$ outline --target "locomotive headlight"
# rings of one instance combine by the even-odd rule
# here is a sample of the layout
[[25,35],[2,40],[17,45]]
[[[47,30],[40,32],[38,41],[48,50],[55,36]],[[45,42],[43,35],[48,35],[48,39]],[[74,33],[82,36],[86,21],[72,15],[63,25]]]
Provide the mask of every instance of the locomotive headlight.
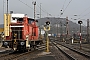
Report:
[[26,43],[24,42],[19,43],[22,45],[23,45]]
[[4,45],[8,45],[8,42],[4,42]]
[[26,41],[28,39],[28,35],[26,35]]
[[2,35],[2,38],[4,38],[4,35]]

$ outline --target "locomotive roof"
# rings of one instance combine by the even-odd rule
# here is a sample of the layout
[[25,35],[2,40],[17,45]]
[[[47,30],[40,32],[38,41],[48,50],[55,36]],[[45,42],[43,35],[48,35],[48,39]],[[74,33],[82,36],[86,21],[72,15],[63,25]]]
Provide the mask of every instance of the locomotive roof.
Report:
[[30,18],[27,19],[29,20],[36,21],[34,19]]
[[28,18],[28,20],[35,21],[34,19],[29,17],[25,14],[14,13],[10,15],[12,16],[10,17],[18,19],[23,19],[23,17],[27,16]]
[[[30,18],[28,18],[28,20],[35,21],[34,19]],[[23,18],[15,18],[18,19],[23,20]]]

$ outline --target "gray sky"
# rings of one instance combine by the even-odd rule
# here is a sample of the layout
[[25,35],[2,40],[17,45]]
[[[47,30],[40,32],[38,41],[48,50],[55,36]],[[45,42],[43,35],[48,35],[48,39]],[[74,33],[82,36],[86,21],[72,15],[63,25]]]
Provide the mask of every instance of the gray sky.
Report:
[[[49,16],[50,17],[47,13],[51,14],[53,18],[54,17],[60,17],[60,16],[61,10],[64,11],[63,15],[61,17],[65,17],[68,16],[69,20],[72,20],[75,22],[77,23],[77,21],[79,20],[75,21],[72,19],[79,19],[77,18],[86,19],[90,19],[89,15],[90,17],[90,12],[89,14],[90,10],[90,0],[20,0],[19,2],[19,0],[9,0],[9,11],[14,11],[14,13],[24,13],[28,15],[32,18],[33,18],[33,6],[32,2],[35,1],[37,2],[36,7],[36,13],[37,15],[40,11],[40,7],[39,9],[38,5],[39,7],[41,2],[42,10],[42,17],[46,17]],[[0,24],[4,23],[3,22],[3,10],[5,14],[6,12],[6,0],[4,0],[4,11],[3,8],[3,0],[0,0],[0,22],[1,20]],[[74,16],[76,13],[77,16],[76,17]],[[82,22],[87,22],[85,20]],[[24,5],[26,4],[29,6]],[[21,1],[22,1],[22,2],[20,2]],[[22,3],[23,2],[25,2],[23,3]]]

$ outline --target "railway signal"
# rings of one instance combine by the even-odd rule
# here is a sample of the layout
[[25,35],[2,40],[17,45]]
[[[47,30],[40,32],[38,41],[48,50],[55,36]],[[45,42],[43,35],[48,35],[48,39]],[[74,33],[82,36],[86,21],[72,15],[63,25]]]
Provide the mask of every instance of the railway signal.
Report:
[[44,26],[44,30],[47,31],[51,30],[50,29],[50,23],[51,22],[47,21]]
[[84,23],[80,20],[79,19],[78,24],[80,24],[80,50],[81,48],[81,42],[82,38],[81,33],[81,24]]
[[48,20],[46,23],[45,21],[44,29],[46,33],[46,47],[47,45],[46,50],[48,53],[49,51],[49,43],[48,32],[50,29],[50,22]]
[[78,24],[82,24],[82,21],[78,21]]
[[47,20],[46,25],[50,25],[50,22],[48,21]]
[[69,36],[69,21],[67,16],[66,18],[66,38],[70,37]]
[[89,39],[89,19],[87,19],[87,42],[89,43],[90,42]]

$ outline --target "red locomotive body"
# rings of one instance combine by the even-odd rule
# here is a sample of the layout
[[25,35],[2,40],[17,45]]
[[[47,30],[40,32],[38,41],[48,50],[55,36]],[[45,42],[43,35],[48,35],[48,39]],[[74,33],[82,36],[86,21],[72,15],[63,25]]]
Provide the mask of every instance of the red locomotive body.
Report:
[[[37,22],[36,21],[34,21],[34,19],[30,19],[30,18],[25,17],[22,19],[22,22],[19,21],[19,18],[17,23],[12,23],[10,24],[10,30],[12,31],[10,32],[10,36],[6,36],[6,40],[10,40],[15,38],[13,38],[14,37],[14,33],[17,34],[17,38],[15,39],[26,40],[26,36],[28,36],[28,40],[38,40],[38,35],[39,35],[39,32],[38,32],[39,29],[38,26],[36,25]],[[28,22],[28,19],[31,23]],[[21,18],[20,18],[21,19]],[[13,36],[13,37],[12,37]]]
[[12,22],[9,24],[9,30],[10,28],[9,35],[10,36],[6,36],[6,40],[4,41],[3,42],[3,46],[6,47],[13,48],[11,49],[18,50],[23,50],[23,51],[27,49],[35,48],[37,44],[41,43],[41,40],[39,40],[39,29],[38,24],[37,26],[38,21],[27,17],[28,16],[25,16],[21,18],[13,17],[12,16],[13,21],[15,20],[17,22]]

